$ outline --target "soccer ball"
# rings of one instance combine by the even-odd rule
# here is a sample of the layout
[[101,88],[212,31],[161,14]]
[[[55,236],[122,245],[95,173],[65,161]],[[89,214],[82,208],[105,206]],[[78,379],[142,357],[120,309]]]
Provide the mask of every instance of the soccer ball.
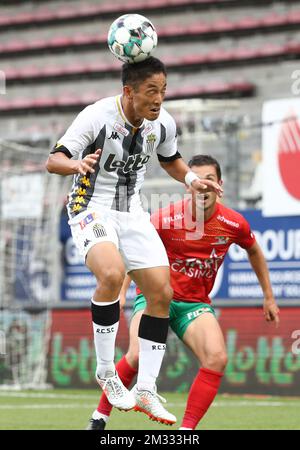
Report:
[[114,21],[110,27],[108,35],[108,44],[109,48],[116,58],[124,62],[133,63],[141,62],[149,57],[157,45],[157,34],[155,29],[150,20],[143,16],[138,14],[125,14]]

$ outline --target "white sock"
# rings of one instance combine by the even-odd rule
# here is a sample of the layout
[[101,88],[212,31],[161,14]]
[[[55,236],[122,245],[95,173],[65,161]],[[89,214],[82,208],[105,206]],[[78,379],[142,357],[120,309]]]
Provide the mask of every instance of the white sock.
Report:
[[105,422],[106,423],[108,422],[109,418],[109,416],[105,416],[107,415],[101,413],[97,410],[95,410],[92,415],[92,418],[95,420],[103,419]]
[[192,430],[194,429],[190,428],[180,427],[179,430]]
[[137,388],[140,390],[148,390],[152,391],[155,387],[156,380],[159,374],[166,347],[166,344],[152,341],[145,339],[139,337],[139,368],[137,380]]
[[[115,349],[115,342],[118,329],[119,325],[119,320],[113,324],[108,326],[100,325],[94,322],[93,321],[94,341],[96,354],[97,364],[97,373],[100,378],[105,378],[110,377],[115,375],[115,367],[114,363]],[[106,303],[108,302],[102,303],[93,301],[91,302],[99,308],[111,305],[119,301],[119,299],[115,300],[117,301]]]

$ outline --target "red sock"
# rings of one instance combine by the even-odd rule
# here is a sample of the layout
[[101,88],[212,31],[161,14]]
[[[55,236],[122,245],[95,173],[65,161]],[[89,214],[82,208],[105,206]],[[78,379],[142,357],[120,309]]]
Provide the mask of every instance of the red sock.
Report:
[[222,379],[223,373],[215,371],[209,369],[201,368],[198,373],[190,389],[186,407],[181,427],[195,429],[197,425],[206,412],[216,396],[218,390]]
[[[120,378],[123,383],[125,387],[129,387],[134,377],[137,373],[137,369],[135,369],[129,365],[127,361],[125,356],[123,356],[120,361],[116,364],[116,369]],[[97,408],[98,412],[99,412],[108,416],[109,416],[112,409],[112,406],[107,399],[106,395],[103,393],[100,399],[99,404]]]

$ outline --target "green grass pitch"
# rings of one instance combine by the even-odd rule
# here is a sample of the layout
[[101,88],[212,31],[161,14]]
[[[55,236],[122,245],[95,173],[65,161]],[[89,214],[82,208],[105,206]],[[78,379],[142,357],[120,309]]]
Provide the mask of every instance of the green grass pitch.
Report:
[[[98,390],[63,390],[58,389],[43,391],[0,391],[0,430],[58,430],[75,429],[80,430],[85,429],[92,412],[97,405],[99,394]],[[230,430],[228,429],[259,430],[300,429],[300,398],[235,396],[219,395],[203,420],[199,424],[198,429]],[[161,425],[151,421],[143,414],[131,411],[126,413],[114,410],[106,429],[111,430],[174,430],[178,429],[184,410],[187,394],[169,393],[163,393],[168,400],[167,407],[177,418],[179,423],[172,427]]]

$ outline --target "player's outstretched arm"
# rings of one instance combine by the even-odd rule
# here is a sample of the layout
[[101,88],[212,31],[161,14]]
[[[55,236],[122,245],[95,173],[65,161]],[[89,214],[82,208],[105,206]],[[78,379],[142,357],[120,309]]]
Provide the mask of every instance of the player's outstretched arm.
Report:
[[247,249],[248,257],[252,267],[255,272],[258,279],[264,295],[264,302],[263,307],[265,319],[269,322],[274,321],[277,327],[279,324],[279,309],[275,301],[269,276],[269,272],[265,258],[261,249],[256,241],[250,249]]
[[50,155],[47,160],[46,165],[46,169],[51,173],[55,173],[61,175],[71,175],[79,173],[83,175],[94,172],[94,166],[99,159],[102,150],[98,149],[95,153],[87,155],[86,157],[81,160],[76,160],[72,159],[67,156],[62,152],[56,152]]
[[200,193],[214,192],[220,197],[222,196],[223,190],[219,184],[211,180],[205,179],[201,179],[195,174],[194,174],[183,160],[182,158],[178,158],[173,161],[165,162],[160,162],[162,168],[172,177],[178,181],[186,184],[193,189]]

